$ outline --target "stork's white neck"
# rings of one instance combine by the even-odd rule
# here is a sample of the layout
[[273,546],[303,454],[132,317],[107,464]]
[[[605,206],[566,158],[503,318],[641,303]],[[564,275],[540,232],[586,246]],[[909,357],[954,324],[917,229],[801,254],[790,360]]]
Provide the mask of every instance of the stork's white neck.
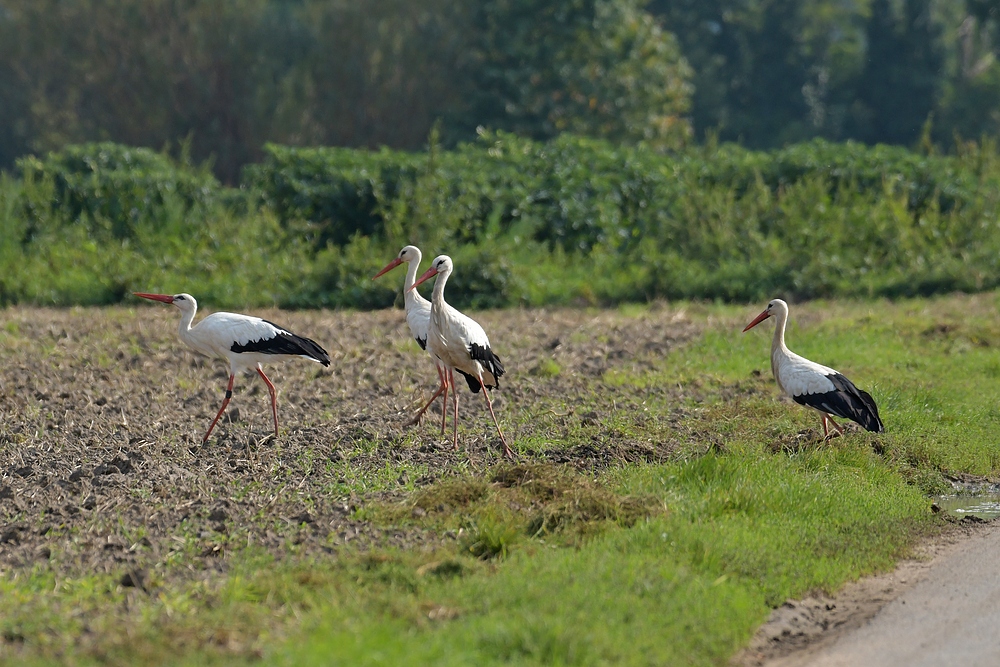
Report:
[[423,298],[416,289],[411,289],[415,281],[419,267],[421,257],[417,257],[409,262],[403,288],[405,305],[408,309],[414,304],[422,300]]
[[179,325],[179,335],[181,339],[187,342],[192,328],[192,323],[197,311],[197,305],[193,304],[189,310],[181,310],[181,319]]
[[775,329],[772,342],[772,357],[779,352],[787,354],[789,351],[785,343],[785,330],[788,316],[788,312],[786,308],[777,308],[775,315]]
[[435,309],[442,311],[446,304],[444,300],[444,289],[451,272],[450,268],[438,273],[436,277],[432,297],[432,303]]

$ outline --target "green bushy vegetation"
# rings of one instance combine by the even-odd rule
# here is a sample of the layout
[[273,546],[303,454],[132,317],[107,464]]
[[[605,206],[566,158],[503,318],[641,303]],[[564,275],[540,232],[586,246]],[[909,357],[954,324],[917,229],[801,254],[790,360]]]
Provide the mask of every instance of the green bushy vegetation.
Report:
[[[82,224],[90,238],[100,243],[139,238],[170,224],[172,218],[204,218],[213,201],[220,193],[219,183],[207,169],[197,169],[178,165],[166,155],[143,148],[133,148],[111,143],[69,146],[63,151],[50,154],[43,160],[31,155],[18,160],[18,169],[29,186],[37,183],[42,187],[24,198],[23,211],[28,223],[27,236],[32,237],[50,224],[67,226]],[[46,220],[50,216],[56,216],[57,220]]]
[[74,145],[59,153],[21,159],[18,176],[5,176],[0,186],[0,302],[108,303],[120,300],[133,288],[189,291],[218,306],[380,307],[392,304],[399,289],[390,281],[371,283],[369,277],[406,243],[419,244],[428,259],[442,252],[455,256],[457,270],[448,298],[463,307],[625,302],[664,298],[755,300],[771,297],[895,296],[989,289],[1000,284],[1000,163],[995,143],[961,144],[955,155],[921,154],[893,147],[814,141],[767,153],[729,145],[709,146],[671,155],[565,135],[547,142],[483,132],[478,141],[446,152],[435,145],[423,153],[267,146],[266,159],[245,169],[240,189],[222,187],[206,169],[150,151],[107,144]]

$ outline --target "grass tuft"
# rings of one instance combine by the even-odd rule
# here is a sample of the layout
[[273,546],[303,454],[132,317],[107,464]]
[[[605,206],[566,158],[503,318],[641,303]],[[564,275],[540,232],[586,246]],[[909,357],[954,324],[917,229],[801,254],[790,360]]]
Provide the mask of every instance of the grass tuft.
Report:
[[464,509],[484,498],[489,492],[489,484],[483,480],[472,478],[446,480],[433,486],[423,489],[417,493],[410,504],[412,508],[418,508],[429,513],[442,513]]

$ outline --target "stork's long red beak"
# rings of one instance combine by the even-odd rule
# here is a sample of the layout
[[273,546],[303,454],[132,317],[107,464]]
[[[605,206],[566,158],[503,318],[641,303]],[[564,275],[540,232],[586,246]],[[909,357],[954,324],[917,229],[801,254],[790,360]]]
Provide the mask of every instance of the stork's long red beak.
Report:
[[437,275],[438,271],[435,267],[431,267],[423,274],[418,278],[410,288],[410,290],[414,289],[419,285],[435,275]]
[[143,298],[159,301],[170,304],[174,303],[174,297],[171,295],[160,294],[144,293],[135,292],[134,295]]
[[742,330],[745,332],[752,328],[770,316],[770,315],[766,309],[761,313]]
[[379,277],[387,272],[403,263],[403,260],[398,257],[392,261],[388,264],[374,276],[372,277],[372,281],[373,280]]

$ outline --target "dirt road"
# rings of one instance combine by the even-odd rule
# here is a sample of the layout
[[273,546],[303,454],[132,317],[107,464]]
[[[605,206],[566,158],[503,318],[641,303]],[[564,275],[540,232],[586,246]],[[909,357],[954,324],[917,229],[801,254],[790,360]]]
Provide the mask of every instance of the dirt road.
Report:
[[1000,520],[989,523],[962,522],[942,536],[923,546],[914,559],[902,563],[894,572],[853,583],[832,598],[813,598],[789,603],[775,611],[736,664],[769,667],[851,667],[869,665],[884,667],[911,667],[953,665],[968,667],[1000,665],[1000,559]]
[[843,637],[828,648],[802,662],[792,664],[813,667],[880,665],[884,667],[906,667],[960,665],[967,667],[1000,665],[1000,562],[996,556],[1000,551],[1000,526],[993,526],[991,530],[931,567],[924,578],[885,607],[868,624]]

